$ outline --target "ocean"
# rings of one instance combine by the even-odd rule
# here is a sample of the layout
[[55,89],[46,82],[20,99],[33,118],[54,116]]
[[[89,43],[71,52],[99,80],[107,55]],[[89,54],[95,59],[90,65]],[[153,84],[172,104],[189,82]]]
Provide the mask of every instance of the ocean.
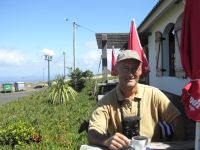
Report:
[[[44,77],[38,76],[29,76],[23,77],[12,76],[8,77],[0,77],[0,84],[8,83],[12,83],[12,84],[16,82],[23,82],[27,83],[31,82],[32,83],[39,82],[43,81],[44,82],[48,81],[48,78],[46,77],[42,78]],[[51,80],[55,78],[53,78],[53,77],[49,79]]]

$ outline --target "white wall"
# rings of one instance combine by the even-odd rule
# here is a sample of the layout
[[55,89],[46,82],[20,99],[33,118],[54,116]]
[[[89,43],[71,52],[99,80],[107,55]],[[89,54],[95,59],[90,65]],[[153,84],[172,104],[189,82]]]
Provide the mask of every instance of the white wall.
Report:
[[155,42],[155,32],[158,31],[163,32],[167,24],[172,23],[174,23],[175,24],[177,19],[179,16],[183,11],[184,6],[183,3],[179,3],[181,4],[176,4],[171,7],[167,12],[151,26],[150,31],[152,33],[150,37],[149,35],[149,46],[148,44],[149,50],[149,59],[150,67],[151,71],[149,75],[149,84],[156,87],[169,92],[177,95],[181,95],[182,91],[182,89],[189,81],[188,79],[184,79],[175,77],[164,76],[158,77],[156,75],[156,61]]

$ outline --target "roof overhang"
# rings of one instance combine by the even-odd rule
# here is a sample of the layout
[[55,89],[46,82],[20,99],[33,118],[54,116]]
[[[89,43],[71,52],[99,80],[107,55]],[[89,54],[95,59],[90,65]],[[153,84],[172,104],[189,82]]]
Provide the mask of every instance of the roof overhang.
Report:
[[[128,45],[128,43],[129,33],[96,33],[96,39],[97,41],[98,49],[102,49],[102,41],[106,40],[107,44],[107,49],[111,49],[113,45],[115,47],[113,48],[126,49],[127,49]],[[148,41],[148,35],[152,34],[151,33],[145,32],[141,33],[137,33],[139,34],[140,41],[142,46],[147,45]]]
[[[105,40],[107,40],[107,49],[111,49],[113,45],[115,49],[116,48],[122,48],[124,45],[125,44],[127,43],[129,34],[127,33],[96,33],[96,37],[98,48],[98,49],[102,49],[102,41]],[[105,38],[106,35],[106,39]]]
[[154,7],[142,22],[137,29],[139,33],[140,32],[147,32],[150,26],[156,22],[171,6],[175,4],[177,4],[183,1],[181,0],[160,0]]

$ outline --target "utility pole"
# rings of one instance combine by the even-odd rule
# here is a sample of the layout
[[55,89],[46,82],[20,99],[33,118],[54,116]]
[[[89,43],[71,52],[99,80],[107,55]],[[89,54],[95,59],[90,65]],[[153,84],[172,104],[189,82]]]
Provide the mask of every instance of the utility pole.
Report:
[[76,60],[75,53],[75,48],[77,47],[75,47],[76,33],[76,25],[77,25],[75,21],[73,23],[73,72],[76,68],[74,67],[76,67],[75,62],[76,64],[75,58]]
[[[73,72],[76,68],[76,42],[75,44],[76,40],[76,27],[80,27],[90,32],[96,33],[96,32],[79,24],[78,24],[74,21],[72,22],[73,24]],[[67,18],[64,18],[65,22],[70,21],[71,22],[71,20]]]
[[48,55],[45,55],[45,60],[49,61],[48,62],[48,86],[50,87],[51,86],[50,79],[50,61],[52,61],[52,56]]
[[64,58],[64,80],[66,75],[65,74],[65,70],[66,66],[65,65],[65,54],[67,53],[63,52]]
[[42,79],[43,83],[43,87],[44,85],[44,65],[42,70],[43,72],[43,81]]

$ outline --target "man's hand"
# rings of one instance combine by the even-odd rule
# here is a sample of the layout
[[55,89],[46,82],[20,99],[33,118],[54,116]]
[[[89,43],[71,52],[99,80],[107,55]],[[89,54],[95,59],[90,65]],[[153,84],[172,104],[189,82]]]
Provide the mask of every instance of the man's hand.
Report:
[[127,138],[127,137],[120,133],[115,133],[114,135],[105,141],[105,144],[109,149],[114,150],[118,150],[125,147],[129,147],[128,146],[130,143],[130,139]]

